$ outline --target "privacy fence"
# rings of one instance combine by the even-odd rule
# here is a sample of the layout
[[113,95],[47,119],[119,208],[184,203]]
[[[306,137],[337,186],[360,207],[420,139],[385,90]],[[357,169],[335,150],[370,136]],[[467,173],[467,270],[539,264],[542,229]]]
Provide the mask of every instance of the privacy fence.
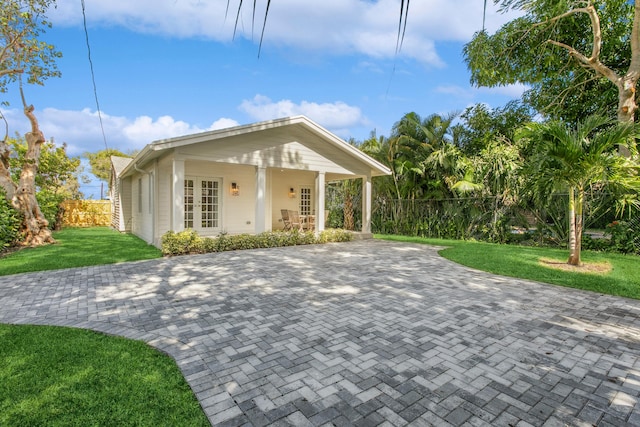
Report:
[[110,200],[68,200],[63,202],[61,206],[63,210],[62,215],[62,222],[64,226],[84,227],[97,226],[109,226],[111,223],[112,205]]

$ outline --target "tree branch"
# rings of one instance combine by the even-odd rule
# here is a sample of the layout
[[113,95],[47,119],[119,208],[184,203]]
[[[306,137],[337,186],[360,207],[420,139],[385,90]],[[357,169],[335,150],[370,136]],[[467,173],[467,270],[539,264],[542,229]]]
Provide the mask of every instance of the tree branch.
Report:
[[24,69],[8,69],[0,71],[0,77],[11,74],[20,74],[24,73]]
[[635,0],[634,5],[634,16],[631,34],[631,60],[627,75],[637,80],[640,75],[640,0]]

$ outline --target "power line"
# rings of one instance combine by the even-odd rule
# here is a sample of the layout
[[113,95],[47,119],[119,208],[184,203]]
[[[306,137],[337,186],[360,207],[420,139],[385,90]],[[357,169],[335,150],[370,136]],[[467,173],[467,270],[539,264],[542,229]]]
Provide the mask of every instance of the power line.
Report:
[[97,90],[93,65],[91,56],[91,52],[88,32],[87,27],[86,15],[85,10],[85,0],[81,0],[81,1],[84,29],[87,48],[88,56],[88,60],[90,65],[90,69],[92,81],[94,94],[98,115],[105,148],[108,149],[108,146],[102,118],[101,110],[99,104]]

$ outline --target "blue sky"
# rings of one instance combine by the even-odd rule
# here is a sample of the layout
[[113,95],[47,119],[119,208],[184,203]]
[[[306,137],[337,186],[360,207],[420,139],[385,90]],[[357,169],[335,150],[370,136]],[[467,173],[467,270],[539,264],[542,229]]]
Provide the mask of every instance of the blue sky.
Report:
[[[230,14],[225,21],[226,0],[86,0],[86,14],[94,71],[107,145],[124,151],[139,149],[154,140],[303,113],[345,139],[364,140],[374,128],[379,135],[388,135],[393,123],[412,110],[423,116],[461,110],[480,101],[496,108],[521,95],[524,87],[472,88],[462,54],[462,47],[482,25],[482,0],[427,0],[412,2],[404,46],[399,55],[395,55],[399,0],[272,0],[260,59],[257,45],[265,0],[258,0],[257,24],[252,37],[250,7],[242,12],[237,34],[232,40],[237,0],[231,0]],[[45,137],[67,143],[70,156],[105,149],[95,102],[79,0],[57,0],[57,8],[48,13],[53,25],[44,38],[64,54],[58,65],[63,77],[46,81],[45,87],[26,87],[27,102],[34,104]],[[17,87],[12,87],[5,98],[12,104],[3,109],[12,134],[26,132],[27,124],[18,108]],[[499,14],[489,5],[487,28],[491,32],[513,17]],[[98,182],[82,187],[86,195],[96,198],[101,194]]]

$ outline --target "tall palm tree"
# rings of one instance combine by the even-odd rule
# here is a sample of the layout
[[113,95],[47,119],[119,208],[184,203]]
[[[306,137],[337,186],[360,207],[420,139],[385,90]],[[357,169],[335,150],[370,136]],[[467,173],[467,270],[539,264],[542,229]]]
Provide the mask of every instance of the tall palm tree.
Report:
[[459,128],[452,124],[458,114],[452,113],[444,115],[433,114],[423,119],[416,113],[408,113],[394,125],[392,138],[396,138],[400,146],[398,158],[406,165],[406,173],[408,180],[412,186],[412,193],[415,197],[443,199],[477,190],[479,186],[473,182],[473,166],[458,147]]
[[[598,115],[588,117],[574,128],[565,123],[558,121],[529,124],[520,135],[530,139],[534,147],[534,152],[525,165],[525,173],[534,196],[538,200],[548,199],[554,191],[568,191],[569,245],[570,254],[567,264],[580,265],[581,241],[583,226],[583,209],[587,190],[594,187],[608,187],[617,194],[619,203],[630,204],[640,207],[637,197],[640,187],[640,165],[637,161],[637,154],[634,138],[640,136],[640,127],[633,123],[619,123]],[[624,146],[636,155],[627,158],[617,154],[617,146]]]

